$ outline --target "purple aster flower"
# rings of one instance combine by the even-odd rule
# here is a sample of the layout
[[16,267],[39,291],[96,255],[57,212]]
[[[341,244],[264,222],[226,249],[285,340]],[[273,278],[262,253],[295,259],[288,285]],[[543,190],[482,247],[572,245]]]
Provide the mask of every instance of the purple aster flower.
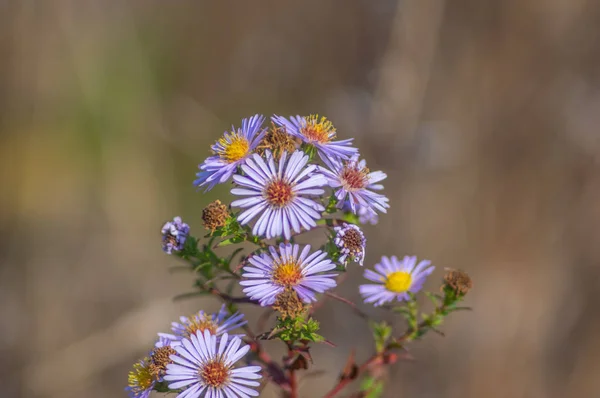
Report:
[[372,209],[368,207],[364,207],[359,205],[358,208],[357,214],[359,217],[359,221],[362,225],[369,223],[367,224],[376,225],[378,222],[378,214]]
[[[160,337],[170,340],[170,345],[174,347],[180,345],[182,340],[190,336],[199,332],[203,333],[207,330],[210,334],[218,336],[240,327],[248,323],[244,319],[244,315],[238,312],[230,316],[225,306],[224,304],[217,313],[212,314],[208,314],[203,311],[199,311],[196,315],[188,317],[180,317],[180,322],[173,322],[171,329],[173,334],[159,333]],[[234,335],[231,337],[242,337],[245,335]],[[157,344],[161,343],[161,339]]]
[[319,115],[311,115],[307,117],[295,116],[288,119],[283,117],[274,115],[271,119],[279,126],[284,127],[287,133],[295,137],[299,138],[304,142],[317,148],[319,155],[322,159],[328,158],[339,159],[347,159],[359,151],[350,145],[354,139],[347,139],[339,141],[333,141],[336,137],[336,131],[332,123],[324,117],[319,118]]
[[203,333],[199,332],[182,341],[182,345],[175,347],[177,354],[170,356],[174,363],[167,365],[165,380],[169,382],[169,388],[175,390],[185,388],[176,398],[197,398],[201,397],[214,398],[243,398],[260,395],[255,389],[248,387],[257,387],[261,384],[257,380],[261,378],[261,366],[250,366],[234,368],[235,363],[244,357],[250,349],[250,345],[244,345],[238,337],[230,339],[227,334],[222,335],[217,345],[217,337],[206,331]]
[[428,275],[432,273],[435,267],[431,266],[431,262],[426,260],[420,261],[417,265],[417,258],[406,256],[401,262],[394,256],[390,258],[384,256],[379,264],[374,267],[377,272],[367,269],[364,273],[364,277],[379,284],[366,284],[359,287],[360,292],[364,299],[364,303],[374,303],[375,307],[396,299],[400,301],[411,299],[408,293],[416,293],[421,290],[424,283]]
[[245,175],[234,175],[234,181],[240,187],[232,189],[231,194],[246,197],[235,201],[230,205],[246,209],[238,216],[238,220],[243,226],[262,213],[253,228],[253,234],[257,236],[265,236],[269,239],[283,235],[289,240],[292,230],[299,234],[302,226],[308,230],[316,226],[315,220],[319,219],[324,208],[313,200],[305,197],[309,195],[320,195],[325,192],[320,187],[326,184],[325,178],[320,173],[314,173],[317,166],[313,165],[306,166],[310,158],[301,151],[296,151],[289,156],[284,151],[277,165],[270,151],[266,151],[266,162],[259,155],[255,154],[241,167]]
[[[359,221],[362,225],[367,224],[376,225],[378,222],[378,214],[372,209],[368,207],[364,207],[359,205],[355,205],[357,210],[356,213],[359,217]],[[343,203],[341,210],[345,212],[352,212],[352,207],[351,209],[350,201],[346,200]]]
[[171,255],[173,250],[180,251],[183,249],[185,242],[189,233],[189,228],[188,224],[182,222],[181,217],[174,217],[173,221],[166,222],[161,230],[163,251]]
[[334,242],[342,254],[339,259],[340,263],[346,265],[349,259],[351,259],[358,263],[362,266],[364,261],[366,245],[366,239],[363,233],[357,225],[344,223],[342,226],[338,226],[334,228],[335,234]]
[[352,212],[356,214],[360,207],[372,210],[377,210],[386,214],[386,208],[389,208],[388,198],[383,195],[373,192],[373,190],[382,190],[384,185],[376,184],[384,179],[388,176],[381,171],[369,172],[365,160],[359,161],[359,155],[357,154],[347,161],[335,161],[323,159],[329,169],[321,167],[320,169],[328,181],[328,184],[334,189],[336,198],[338,199],[338,208],[342,208],[345,204],[349,206]]
[[300,246],[296,244],[279,244],[279,254],[274,246],[269,247],[270,255],[266,253],[250,257],[248,261],[251,265],[244,267],[244,279],[239,283],[246,288],[242,289],[248,297],[258,300],[263,307],[274,303],[278,295],[288,289],[294,289],[302,301],[309,303],[316,300],[315,293],[321,293],[336,286],[335,274],[321,274],[324,272],[333,270],[336,266],[326,257],[328,253],[318,250],[309,255],[311,245],[306,245],[300,254]]
[[210,190],[218,183],[222,183],[228,180],[259,144],[267,131],[261,127],[264,121],[264,117],[257,114],[248,119],[243,119],[241,129],[236,129],[232,125],[232,130],[230,133],[226,132],[223,137],[216,142],[211,148],[215,155],[208,158],[198,167],[201,171],[196,174],[198,178],[194,181],[194,185],[198,187],[206,186],[205,192]]
[[128,387],[125,389],[128,393],[130,398],[148,398],[156,383],[156,381],[150,370],[151,363],[149,358],[145,358],[143,359],[133,365],[133,370],[130,371],[128,375]]

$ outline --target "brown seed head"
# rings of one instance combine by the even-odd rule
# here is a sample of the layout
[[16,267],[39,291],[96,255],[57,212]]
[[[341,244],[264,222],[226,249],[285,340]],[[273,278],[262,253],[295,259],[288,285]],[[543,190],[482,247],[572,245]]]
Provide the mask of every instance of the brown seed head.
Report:
[[265,135],[265,136],[258,146],[256,150],[258,154],[263,155],[265,150],[270,150],[272,153],[275,159],[279,160],[283,152],[291,153],[294,152],[298,144],[297,140],[292,136],[287,133],[283,127],[279,127],[273,124],[269,130]]
[[359,230],[352,228],[348,228],[342,238],[343,243],[344,247],[348,249],[351,255],[355,256],[361,253],[363,249],[364,240],[364,236],[360,232]]
[[473,287],[473,283],[471,279],[467,273],[459,270],[447,269],[447,272],[444,277],[445,284],[451,288],[457,293],[465,295]]
[[216,200],[203,209],[202,216],[203,223],[205,228],[214,232],[214,230],[225,225],[226,221],[229,217],[229,213],[226,205],[222,204],[220,200]]
[[165,375],[167,365],[174,362],[170,359],[170,355],[173,355],[177,353],[172,347],[168,346],[163,346],[165,347],[155,348],[153,352],[150,359],[149,370],[155,380],[159,380],[161,378]]
[[301,301],[294,289],[287,289],[278,295],[275,302],[272,306],[272,308],[280,313],[282,319],[295,318],[300,315],[305,311],[305,304]]

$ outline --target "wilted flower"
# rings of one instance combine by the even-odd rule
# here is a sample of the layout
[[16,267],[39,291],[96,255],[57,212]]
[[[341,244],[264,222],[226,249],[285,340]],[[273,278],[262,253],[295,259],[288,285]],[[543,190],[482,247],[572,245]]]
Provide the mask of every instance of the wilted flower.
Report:
[[284,152],[291,153],[295,151],[298,147],[297,138],[287,133],[285,127],[278,127],[273,123],[271,128],[268,131],[256,149],[256,152],[262,156],[266,150],[270,151],[276,160],[279,160],[281,156]]
[[455,293],[464,295],[473,287],[473,283],[471,279],[467,273],[461,270],[447,269],[444,279],[445,285],[451,288]]
[[159,336],[169,339],[172,346],[179,345],[182,339],[187,338],[194,333],[208,331],[210,334],[218,336],[242,326],[248,322],[244,319],[244,315],[238,312],[230,316],[225,306],[224,304],[217,313],[212,314],[208,314],[202,311],[195,315],[190,317],[180,317],[180,322],[173,322],[171,329],[173,334],[159,333]]
[[163,381],[167,365],[172,362],[169,356],[177,353],[172,346],[172,342],[168,339],[164,337],[160,337],[150,355],[148,369],[156,381],[159,382]]
[[198,167],[201,171],[196,174],[198,178],[194,181],[194,185],[198,187],[206,186],[206,191],[210,190],[218,183],[222,183],[227,181],[258,145],[264,136],[265,132],[262,128],[264,117],[258,114],[248,119],[243,119],[241,129],[235,129],[232,125],[232,131],[224,134],[223,138],[219,139],[211,148],[215,155],[208,158]]
[[203,333],[199,332],[182,341],[182,345],[175,347],[177,354],[172,356],[174,363],[167,365],[165,380],[169,382],[169,388],[173,390],[185,388],[176,398],[197,398],[201,397],[214,398],[232,398],[254,396],[259,396],[258,392],[250,387],[256,387],[260,385],[256,380],[261,378],[261,366],[248,366],[234,369],[234,364],[244,357],[250,349],[250,345],[243,345],[241,339],[235,337],[230,340],[227,334],[221,336],[217,346],[217,337],[206,331]]
[[304,142],[314,146],[322,159],[328,158],[339,159],[347,159],[359,150],[351,146],[353,139],[347,139],[339,141],[333,141],[336,137],[336,131],[332,123],[324,117],[319,118],[319,115],[311,115],[307,117],[295,116],[290,117],[289,120],[283,117],[274,115],[271,119],[278,125],[284,127],[289,134],[299,138]]
[[289,240],[292,229],[299,234],[302,226],[307,230],[317,225],[315,220],[319,219],[324,208],[313,200],[305,197],[311,195],[320,195],[325,192],[320,187],[326,184],[326,179],[320,174],[314,172],[317,166],[313,165],[306,166],[310,158],[301,151],[296,151],[288,157],[285,152],[278,163],[277,167],[270,151],[266,151],[267,163],[257,153],[247,160],[242,169],[246,175],[234,175],[234,182],[242,188],[235,188],[231,190],[232,194],[246,197],[232,202],[232,206],[246,209],[238,216],[238,220],[243,226],[260,214],[252,232],[255,236],[265,236],[269,239],[283,235]]
[[291,318],[295,318],[305,312],[306,306],[300,298],[294,289],[289,288],[285,290],[277,296],[272,308],[280,313],[282,319]]
[[364,277],[379,284],[366,284],[359,287],[360,293],[364,298],[364,303],[372,303],[376,306],[395,300],[401,301],[410,299],[409,293],[416,293],[421,290],[427,276],[433,272],[434,268],[429,261],[425,260],[421,261],[417,264],[417,258],[406,256],[400,262],[395,255],[390,258],[383,256],[380,264],[376,264],[374,268],[377,272],[367,269],[364,273]]
[[208,206],[203,209],[202,216],[203,223],[205,228],[212,231],[216,230],[217,228],[225,226],[226,222],[229,217],[229,213],[226,205],[222,204],[220,200],[216,200],[208,205]]
[[246,288],[242,289],[246,295],[253,299],[259,300],[262,306],[272,305],[278,296],[287,289],[293,289],[304,302],[309,303],[316,300],[315,293],[321,293],[336,286],[335,274],[320,274],[324,272],[333,270],[335,266],[327,257],[327,253],[318,250],[309,255],[311,245],[306,245],[300,254],[300,246],[296,244],[279,244],[279,254],[274,246],[269,247],[270,255],[265,253],[250,257],[248,261],[251,265],[244,267],[243,280],[239,283]]
[[389,208],[388,202],[388,198],[383,195],[373,192],[373,190],[382,190],[384,185],[376,184],[384,179],[388,176],[381,171],[371,172],[367,169],[365,160],[359,161],[359,155],[357,154],[347,161],[335,161],[324,159],[329,169],[323,168],[319,168],[327,179],[329,185],[334,189],[336,197],[338,201],[338,208],[342,208],[345,204],[349,206],[352,212],[356,214],[360,207],[374,211],[377,210],[386,214],[386,208]]
[[150,361],[148,357],[143,359],[133,365],[133,370],[130,371],[128,375],[128,385],[127,390],[130,398],[148,398],[156,383],[155,379],[150,371]]
[[357,225],[344,223],[342,226],[338,226],[333,229],[336,233],[334,240],[334,242],[342,254],[339,259],[342,264],[346,264],[350,258],[357,262],[362,266],[364,261],[366,245],[366,239],[363,233]]
[[181,217],[174,217],[173,221],[166,222],[161,230],[162,238],[162,243],[163,249],[167,254],[171,254],[173,250],[177,251],[181,251],[183,248],[189,232],[189,228],[188,224],[182,222]]

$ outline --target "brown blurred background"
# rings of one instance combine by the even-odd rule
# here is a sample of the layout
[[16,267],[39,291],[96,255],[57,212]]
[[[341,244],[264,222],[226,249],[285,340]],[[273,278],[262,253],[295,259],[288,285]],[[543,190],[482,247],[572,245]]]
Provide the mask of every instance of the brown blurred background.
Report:
[[[175,260],[161,253],[158,231],[165,220],[180,214],[201,235],[200,210],[212,199],[228,200],[226,186],[202,196],[191,185],[197,165],[209,154],[207,147],[229,126],[254,113],[301,114],[321,112],[333,120],[342,138],[353,137],[372,168],[387,171],[386,192],[393,206],[377,227],[364,227],[369,241],[367,264],[371,265],[383,254],[415,254],[432,260],[439,268],[427,287],[436,290],[445,266],[468,270],[476,283],[467,300],[475,312],[455,314],[444,327],[448,337],[432,336],[412,348],[416,362],[397,364],[391,373],[387,397],[580,397],[600,397],[600,245],[598,241],[600,226],[600,2],[592,0],[453,0],[220,1],[0,0],[0,160],[2,176],[0,266],[0,397],[123,397],[129,365],[150,347],[157,331],[167,329],[170,321],[201,308],[215,309],[215,300],[172,302],[172,296],[191,290],[189,274],[168,272]],[[302,397],[318,397],[331,387],[350,347],[357,346],[360,360],[371,351],[367,326],[340,303],[328,303],[318,314],[325,332],[339,347],[315,349],[315,368],[326,371],[302,386]],[[356,300],[362,270],[353,266],[342,293]],[[378,319],[388,316],[366,306]]]

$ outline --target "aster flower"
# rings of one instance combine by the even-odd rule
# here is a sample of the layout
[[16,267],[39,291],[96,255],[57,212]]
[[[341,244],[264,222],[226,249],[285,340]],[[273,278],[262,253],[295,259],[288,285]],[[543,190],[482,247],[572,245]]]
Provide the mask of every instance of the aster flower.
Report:
[[287,289],[293,289],[301,300],[308,303],[316,300],[315,293],[321,293],[336,286],[335,274],[321,274],[324,272],[333,270],[336,266],[326,257],[328,253],[318,250],[309,255],[311,245],[306,245],[300,254],[300,246],[296,244],[279,244],[279,254],[274,246],[269,247],[269,254],[254,255],[248,260],[251,265],[244,267],[243,280],[239,283],[246,288],[242,289],[248,297],[258,300],[263,307],[273,304],[278,296]]
[[156,381],[150,370],[150,362],[149,358],[144,358],[144,359],[133,365],[133,370],[130,371],[128,375],[128,385],[127,390],[130,398],[148,398],[156,383]]
[[[174,347],[180,345],[182,340],[195,333],[208,331],[210,334],[218,336],[242,326],[248,322],[244,319],[244,315],[238,312],[230,316],[225,306],[224,304],[217,313],[212,314],[208,314],[203,311],[199,311],[196,315],[188,317],[180,316],[180,322],[173,322],[171,329],[173,334],[159,333],[159,336],[170,340],[170,345]],[[160,340],[157,344],[161,343]]]
[[177,354],[171,357],[174,363],[167,365],[165,380],[169,382],[169,388],[174,390],[185,388],[176,398],[197,398],[201,397],[214,398],[230,398],[258,396],[258,392],[252,388],[261,385],[257,380],[261,378],[261,366],[248,366],[234,369],[234,364],[244,357],[250,349],[250,345],[243,345],[241,339],[236,337],[230,340],[228,335],[224,334],[217,343],[217,337],[204,330],[204,333],[199,332],[183,340],[181,345],[175,348]]
[[373,190],[382,190],[384,185],[376,184],[384,179],[388,176],[381,171],[370,172],[366,165],[365,160],[359,161],[359,155],[355,154],[349,161],[335,161],[324,159],[324,163],[329,167],[329,169],[321,167],[320,170],[327,179],[330,186],[334,189],[336,198],[338,199],[338,208],[342,208],[345,204],[350,207],[351,211],[356,214],[361,207],[373,211],[377,210],[386,214],[386,208],[389,208],[388,198],[383,195],[373,192]]
[[374,268],[377,272],[367,269],[364,273],[364,277],[379,284],[367,284],[359,286],[359,290],[364,299],[364,303],[373,303],[378,306],[396,299],[399,301],[406,301],[410,299],[409,293],[416,293],[421,290],[427,276],[431,274],[435,267],[431,266],[431,262],[426,260],[420,261],[417,265],[417,258],[406,256],[400,262],[395,255],[390,258],[383,256],[380,264],[376,264]]
[[198,178],[194,181],[194,185],[198,187],[206,186],[205,192],[211,190],[216,184],[226,182],[254,150],[258,145],[265,135],[265,130],[261,127],[264,121],[264,117],[257,114],[248,119],[243,119],[241,128],[236,130],[232,125],[232,132],[226,132],[223,137],[216,142],[211,148],[215,155],[208,158],[198,167],[201,171],[196,174]]
[[352,259],[357,262],[362,266],[364,261],[366,245],[366,239],[363,233],[357,225],[344,223],[342,226],[338,226],[334,228],[335,235],[334,242],[342,254],[338,260],[343,264],[347,264],[348,260]]
[[377,225],[379,218],[377,213],[372,209],[368,207],[358,206],[358,209],[357,214],[359,217],[359,222],[364,225],[365,224]]
[[[356,204],[356,214],[358,215],[360,224],[367,224],[376,225],[379,220],[378,214],[372,209],[368,207],[364,207]],[[352,209],[350,205],[350,201],[346,200],[342,205],[341,210],[345,212],[352,212]]]
[[313,165],[307,166],[309,157],[299,150],[289,156],[284,151],[277,165],[270,151],[266,151],[267,162],[255,153],[241,168],[246,175],[234,175],[234,181],[240,187],[232,189],[231,194],[246,197],[235,201],[230,205],[246,209],[238,217],[238,221],[243,225],[248,223],[262,212],[253,228],[252,233],[257,236],[265,236],[269,239],[283,235],[289,240],[292,230],[299,234],[302,226],[308,230],[316,226],[315,220],[319,219],[324,208],[313,200],[305,197],[309,195],[320,195],[325,192],[320,187],[326,184],[325,178],[320,173],[314,173],[317,166]]
[[173,250],[180,251],[183,249],[185,242],[189,233],[189,228],[188,224],[182,222],[181,217],[174,217],[173,221],[166,222],[161,230],[163,251],[171,255]]
[[348,139],[337,141],[333,141],[336,137],[336,130],[331,122],[324,117],[319,118],[319,115],[311,115],[307,117],[296,116],[292,116],[288,119],[275,115],[271,119],[279,126],[284,127],[287,133],[295,137],[300,138],[303,142],[315,146],[321,158],[347,159],[359,150],[351,146],[353,139]]

